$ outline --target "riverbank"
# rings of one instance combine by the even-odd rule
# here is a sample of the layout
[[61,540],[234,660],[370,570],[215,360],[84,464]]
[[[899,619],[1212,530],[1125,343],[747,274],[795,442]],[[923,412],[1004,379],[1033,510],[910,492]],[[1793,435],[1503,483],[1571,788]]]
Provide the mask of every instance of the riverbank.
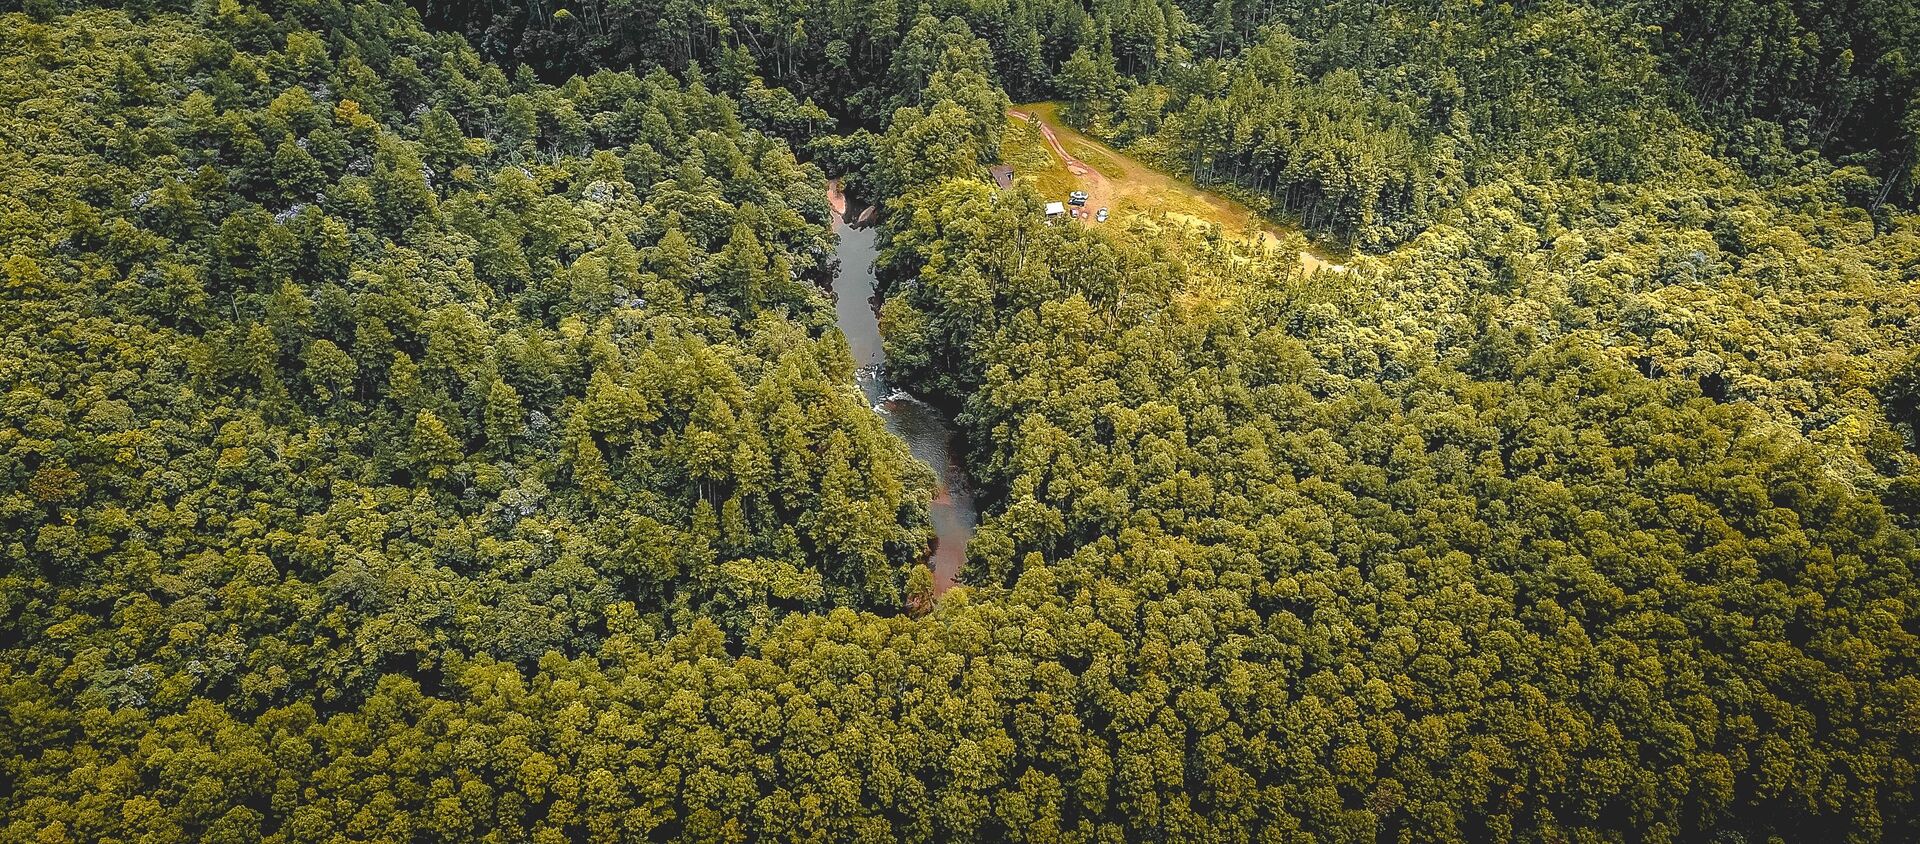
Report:
[[936,598],[951,589],[965,563],[967,546],[979,519],[952,425],[938,410],[888,383],[884,345],[878,318],[879,300],[874,287],[873,263],[877,257],[877,232],[870,226],[877,215],[874,208],[849,201],[837,180],[828,183],[828,201],[833,210],[833,228],[839,242],[832,282],[837,324],[845,336],[855,365],[858,385],[875,412],[883,415],[887,429],[905,442],[913,456],[932,470],[936,480],[928,502],[934,537],[927,561],[932,573],[932,594]]
[[877,222],[877,207],[865,205],[861,206],[858,214],[852,219],[848,219],[849,199],[845,194],[840,180],[837,178],[827,181],[827,200],[837,224],[847,224],[855,226],[870,226]]
[[840,179],[836,178],[828,181],[826,187],[826,195],[829,206],[836,219],[844,221],[846,210],[846,200]]

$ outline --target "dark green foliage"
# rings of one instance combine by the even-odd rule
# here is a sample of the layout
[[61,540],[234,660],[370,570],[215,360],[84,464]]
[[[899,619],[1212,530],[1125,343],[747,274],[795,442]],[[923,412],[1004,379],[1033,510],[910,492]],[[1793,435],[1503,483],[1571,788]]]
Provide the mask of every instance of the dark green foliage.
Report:
[[1905,199],[1914,196],[1920,125],[1920,11],[1910,0],[1871,0],[1853,3],[1655,0],[1643,15],[1660,25],[1659,43],[1689,92],[1709,116],[1730,124],[1763,120],[1784,130],[1795,147],[1811,147],[1866,166],[1882,181],[1862,203],[1877,207],[1891,197]]
[[[170,841],[1909,841],[1920,837],[1920,462],[1916,220],[1900,213],[1898,109],[1913,15],[1897,6],[1208,2],[438,4],[133,2],[111,11],[51,0],[0,16],[0,841]],[[1336,239],[1394,250],[1312,275],[1211,232],[1046,223],[1032,191],[995,192],[979,174],[997,156],[1008,92],[1067,95],[1071,119]],[[832,259],[823,181],[828,172],[887,208],[880,272],[892,380],[954,411],[986,511],[960,588],[908,615],[924,593],[929,477],[867,407],[815,280]]]
[[[449,659],[484,653],[530,669],[543,654],[594,651],[620,616],[633,628],[669,631],[709,618],[737,637],[757,635],[784,612],[846,606],[896,611],[924,541],[924,476],[849,387],[823,298],[799,277],[824,257],[822,176],[775,139],[741,127],[734,101],[664,75],[598,74],[560,88],[514,85],[455,40],[430,36],[389,6],[309,10],[346,23],[335,45],[290,21],[224,13],[202,28],[165,15],[137,23],[115,12],[84,12],[44,26],[12,16],[4,38],[7,146],[5,364],[0,369],[0,529],[12,683],[50,684],[85,705],[152,706],[157,715],[216,700],[247,716],[302,700],[351,711],[389,671],[438,682]],[[362,58],[406,52],[386,66]]]

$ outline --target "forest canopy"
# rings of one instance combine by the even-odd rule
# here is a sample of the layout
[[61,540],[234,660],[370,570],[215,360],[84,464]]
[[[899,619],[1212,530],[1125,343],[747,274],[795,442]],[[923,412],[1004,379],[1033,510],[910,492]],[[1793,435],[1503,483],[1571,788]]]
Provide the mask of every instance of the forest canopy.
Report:
[[[0,0],[0,841],[1213,841],[1864,842],[1920,840],[1920,217],[1914,216],[1920,12],[1909,3],[1115,0],[475,3]],[[984,172],[1005,154],[1008,103],[1052,98],[1075,126],[1179,177],[1220,190],[1350,258],[1314,273],[1219,228],[1049,222],[1031,185],[998,190]],[[827,179],[881,208],[876,276],[890,381],[951,414],[982,514],[958,587],[936,596],[925,572],[937,480],[870,407],[823,284],[839,268]]]

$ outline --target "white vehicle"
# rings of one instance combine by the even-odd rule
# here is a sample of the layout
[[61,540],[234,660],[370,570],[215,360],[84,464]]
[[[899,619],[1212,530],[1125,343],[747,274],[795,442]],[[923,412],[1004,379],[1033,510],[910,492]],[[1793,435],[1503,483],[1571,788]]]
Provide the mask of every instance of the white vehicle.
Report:
[[1104,223],[1108,219],[1109,215],[1108,209],[1103,207],[1098,210],[1095,216],[1095,221]]
[[1076,191],[1070,192],[1068,204],[1075,206],[1082,206],[1086,204],[1089,198],[1085,191]]

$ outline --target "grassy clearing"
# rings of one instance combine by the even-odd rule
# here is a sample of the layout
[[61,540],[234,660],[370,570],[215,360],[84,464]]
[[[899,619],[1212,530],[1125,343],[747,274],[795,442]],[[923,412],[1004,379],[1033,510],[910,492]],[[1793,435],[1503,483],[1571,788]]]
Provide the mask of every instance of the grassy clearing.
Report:
[[1098,178],[1081,179],[1068,172],[1045,144],[1036,125],[1010,117],[1003,150],[1005,161],[1014,166],[1017,179],[1028,180],[1045,196],[1063,198],[1073,189],[1086,189],[1095,197],[1089,206],[1108,206],[1116,223],[1138,218],[1156,225],[1219,226],[1226,237],[1247,240],[1258,238],[1265,247],[1301,252],[1301,260],[1308,269],[1334,265],[1328,256],[1311,251],[1305,238],[1298,231],[1273,224],[1243,204],[1168,175],[1064,124],[1059,118],[1057,103],[1045,102],[1014,106],[1016,111],[1038,114],[1052,129],[1066,151],[1098,171]]
[[1039,193],[1050,198],[1064,199],[1067,193],[1078,187],[1079,182],[1047,148],[1035,124],[1010,118],[1002,145],[1002,161],[1014,167],[1016,179],[1032,184]]

